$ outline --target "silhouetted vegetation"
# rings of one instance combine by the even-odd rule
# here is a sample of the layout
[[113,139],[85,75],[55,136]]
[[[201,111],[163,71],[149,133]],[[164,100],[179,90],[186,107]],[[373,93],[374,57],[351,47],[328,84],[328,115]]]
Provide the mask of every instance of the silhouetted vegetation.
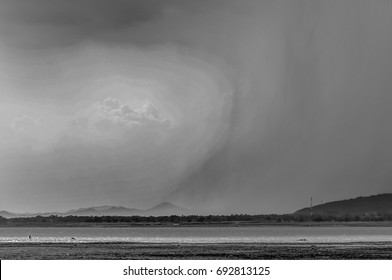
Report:
[[42,226],[70,226],[102,224],[129,226],[160,225],[229,225],[276,224],[303,223],[338,222],[364,222],[387,221],[392,221],[392,214],[374,213],[370,215],[352,215],[348,214],[338,216],[330,215],[322,215],[318,214],[312,215],[290,214],[250,215],[245,214],[225,215],[213,215],[203,216],[199,215],[179,216],[175,215],[169,216],[55,216],[57,215],[45,216],[25,217],[5,218],[0,216],[0,225],[5,226],[23,226],[27,225]]

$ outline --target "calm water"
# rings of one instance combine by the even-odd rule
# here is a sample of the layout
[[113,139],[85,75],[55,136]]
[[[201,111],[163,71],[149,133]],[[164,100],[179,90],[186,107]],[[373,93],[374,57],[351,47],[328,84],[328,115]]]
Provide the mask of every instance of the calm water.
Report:
[[[28,241],[28,235],[32,236],[31,242],[143,242],[166,242],[195,243],[254,242],[304,242],[300,240],[305,238],[307,242],[320,242],[324,243],[333,242],[367,242],[392,241],[392,227],[292,227],[277,226],[273,227],[157,227],[135,228],[41,228],[37,227],[31,228],[0,228],[0,242],[24,242]],[[71,240],[72,236],[76,240]]]

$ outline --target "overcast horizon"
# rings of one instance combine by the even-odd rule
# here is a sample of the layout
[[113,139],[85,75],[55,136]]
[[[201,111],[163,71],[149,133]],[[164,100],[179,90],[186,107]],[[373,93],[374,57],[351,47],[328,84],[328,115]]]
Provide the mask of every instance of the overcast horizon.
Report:
[[251,0],[128,0],[0,0],[0,209],[12,212],[53,212],[100,205],[111,205],[145,209],[167,200],[181,207],[223,213],[290,213],[309,205],[311,196],[314,204],[331,201],[391,192],[392,171],[392,1],[310,0],[265,1]]

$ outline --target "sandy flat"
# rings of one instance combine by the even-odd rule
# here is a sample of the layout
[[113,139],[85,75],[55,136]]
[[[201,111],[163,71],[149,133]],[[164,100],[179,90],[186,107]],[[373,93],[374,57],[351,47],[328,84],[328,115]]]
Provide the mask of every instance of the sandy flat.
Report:
[[203,244],[178,244],[168,243],[164,244],[150,243],[41,243],[28,242],[24,243],[0,243],[0,259],[392,259],[392,243],[388,242],[366,243],[368,242],[354,243],[336,243],[321,244],[302,242],[304,243],[259,243],[255,244],[247,243]]

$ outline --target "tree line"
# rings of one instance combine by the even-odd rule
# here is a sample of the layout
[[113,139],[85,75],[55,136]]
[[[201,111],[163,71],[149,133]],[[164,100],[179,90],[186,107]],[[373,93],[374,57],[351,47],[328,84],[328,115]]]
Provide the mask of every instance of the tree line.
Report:
[[71,216],[59,216],[55,215],[47,216],[23,217],[5,218],[0,215],[0,225],[44,225],[48,226],[53,225],[82,224],[99,224],[150,225],[177,225],[218,224],[232,224],[273,223],[295,223],[318,222],[351,222],[355,221],[359,222],[374,221],[392,221],[392,214],[388,213],[377,213],[369,215],[353,215],[348,213],[343,215],[301,214],[280,214],[258,215],[239,214],[227,215],[194,215],[180,216],[176,215],[166,216]]

